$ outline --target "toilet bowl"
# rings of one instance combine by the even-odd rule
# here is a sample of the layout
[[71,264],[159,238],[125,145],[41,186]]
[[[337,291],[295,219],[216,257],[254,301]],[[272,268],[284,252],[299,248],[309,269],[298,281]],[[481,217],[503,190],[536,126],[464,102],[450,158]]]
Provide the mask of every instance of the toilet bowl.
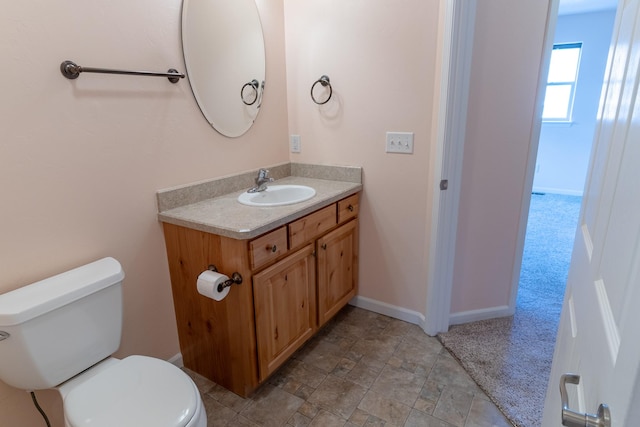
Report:
[[119,348],[122,328],[122,284],[124,273],[118,261],[112,258],[105,258],[4,294],[0,295],[0,380],[14,387],[26,390],[57,389],[62,397],[66,427],[206,427],[207,417],[198,389],[192,379],[184,372],[169,362],[146,356],[133,355],[119,360],[110,356]]
[[74,378],[56,387],[63,399],[65,423],[66,427],[158,426],[177,427],[206,427],[206,415],[198,389],[190,377],[178,368],[168,362],[150,357],[133,355],[121,360],[109,358]]

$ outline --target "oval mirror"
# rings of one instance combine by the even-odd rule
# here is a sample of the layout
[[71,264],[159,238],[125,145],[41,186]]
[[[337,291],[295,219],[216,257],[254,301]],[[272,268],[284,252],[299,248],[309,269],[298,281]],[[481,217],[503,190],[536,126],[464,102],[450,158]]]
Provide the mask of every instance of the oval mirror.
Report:
[[257,7],[254,0],[183,0],[182,9],[182,44],[187,73],[193,94],[206,120],[220,133],[229,137],[238,137],[248,131],[258,115],[262,100],[265,78],[265,50],[262,28]]

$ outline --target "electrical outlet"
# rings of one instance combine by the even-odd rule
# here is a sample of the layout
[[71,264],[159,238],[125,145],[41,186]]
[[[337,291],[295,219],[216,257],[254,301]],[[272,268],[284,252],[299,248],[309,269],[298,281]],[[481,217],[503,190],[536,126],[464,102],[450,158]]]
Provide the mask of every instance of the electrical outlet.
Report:
[[386,132],[386,152],[390,153],[413,154],[413,132]]
[[299,135],[291,135],[290,138],[290,152],[293,153],[300,153],[301,151],[301,140]]

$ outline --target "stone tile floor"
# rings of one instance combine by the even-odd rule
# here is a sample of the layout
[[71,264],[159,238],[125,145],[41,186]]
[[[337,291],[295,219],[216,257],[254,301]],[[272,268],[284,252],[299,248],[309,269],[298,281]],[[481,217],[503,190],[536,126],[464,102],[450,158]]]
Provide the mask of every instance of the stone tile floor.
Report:
[[201,376],[186,370],[195,380],[201,392],[208,416],[208,427],[228,426],[311,427],[374,427],[382,426],[415,427],[507,427],[511,425],[451,355],[444,349],[436,338],[427,336],[418,326],[348,305],[309,341],[264,384],[258,389],[252,398],[242,398]]

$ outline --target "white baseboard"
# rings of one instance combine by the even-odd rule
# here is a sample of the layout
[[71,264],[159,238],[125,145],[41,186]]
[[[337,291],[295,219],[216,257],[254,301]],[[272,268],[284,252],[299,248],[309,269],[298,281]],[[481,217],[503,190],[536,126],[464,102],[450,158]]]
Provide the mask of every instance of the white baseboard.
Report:
[[183,368],[184,366],[183,358],[181,353],[178,353],[172,357],[169,360],[168,358],[168,362],[180,368]]
[[425,326],[425,316],[418,312],[389,304],[362,296],[356,296],[348,303],[351,305],[377,313],[418,325],[424,330]]
[[465,312],[451,313],[449,322],[452,325],[467,323],[495,318],[510,316],[514,314],[515,311],[506,306],[500,306],[483,309],[466,311]]
[[537,187],[533,186],[532,192],[539,193],[546,193],[563,195],[578,196],[583,197],[583,191],[556,188],[542,187]]

